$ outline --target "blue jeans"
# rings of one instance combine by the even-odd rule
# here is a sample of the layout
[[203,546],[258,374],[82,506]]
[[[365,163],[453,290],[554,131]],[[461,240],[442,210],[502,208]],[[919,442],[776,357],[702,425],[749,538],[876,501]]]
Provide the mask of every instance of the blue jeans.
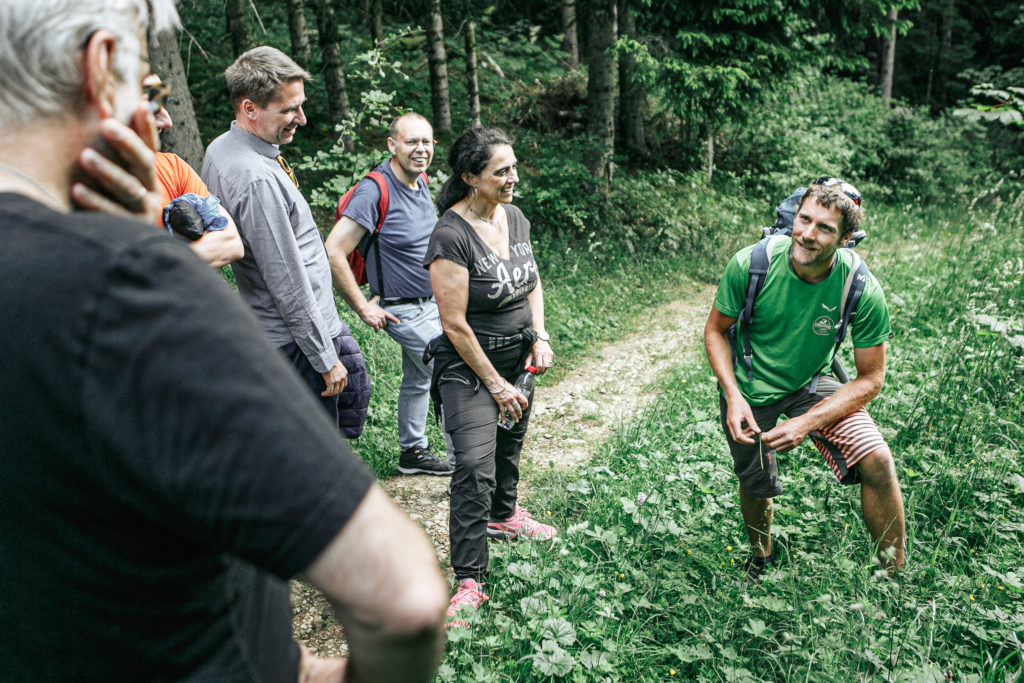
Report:
[[[384,329],[402,348],[402,377],[398,400],[398,429],[399,445],[402,450],[427,447],[428,442],[425,432],[433,364],[423,364],[423,353],[429,341],[442,333],[436,302],[430,301],[421,304],[401,304],[382,306],[385,310],[399,319],[400,323],[388,322]],[[447,457],[454,463],[454,458],[449,439],[445,433]]]

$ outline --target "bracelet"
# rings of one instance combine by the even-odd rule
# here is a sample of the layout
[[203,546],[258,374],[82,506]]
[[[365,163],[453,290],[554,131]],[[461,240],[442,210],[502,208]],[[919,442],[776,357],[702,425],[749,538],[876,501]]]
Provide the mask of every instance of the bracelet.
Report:
[[508,384],[506,380],[502,380],[502,386],[497,390],[491,391],[493,390],[488,389],[489,393],[493,395],[501,394],[506,388]]

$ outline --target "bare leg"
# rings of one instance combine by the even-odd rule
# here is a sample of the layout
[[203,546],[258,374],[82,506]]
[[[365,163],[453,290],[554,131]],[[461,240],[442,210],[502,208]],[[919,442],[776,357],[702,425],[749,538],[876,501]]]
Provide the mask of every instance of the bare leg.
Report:
[[889,449],[884,446],[871,453],[857,464],[862,482],[861,488],[862,516],[873,540],[878,544],[878,556],[883,566],[891,572],[899,569],[904,565],[906,532],[903,501],[900,487],[897,480],[893,460]]
[[749,540],[755,557],[763,557],[771,555],[771,544],[770,529],[773,515],[771,498],[758,498],[751,496],[740,489],[740,498],[742,515],[747,531]]

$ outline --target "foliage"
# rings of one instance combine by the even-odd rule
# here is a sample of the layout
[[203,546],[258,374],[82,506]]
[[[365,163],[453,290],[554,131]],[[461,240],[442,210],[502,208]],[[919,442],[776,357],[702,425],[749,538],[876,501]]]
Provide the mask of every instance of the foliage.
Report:
[[953,114],[972,120],[994,121],[1005,125],[1024,126],[1024,116],[1021,111],[1024,98],[1024,87],[1008,86],[1004,89],[996,88],[992,83],[982,83],[971,88],[971,95],[985,101],[973,103],[971,107],[956,109]]
[[440,681],[829,680],[837,670],[850,680],[1015,680],[1024,665],[1024,568],[1024,432],[1021,428],[1024,368],[1024,324],[1019,303],[1024,294],[1024,248],[1012,235],[1024,228],[1024,194],[1015,201],[985,205],[983,197],[967,212],[901,205],[881,210],[868,259],[890,297],[895,329],[888,382],[870,410],[895,451],[910,531],[908,564],[893,580],[884,577],[861,519],[857,489],[838,486],[814,449],[806,445],[781,457],[784,494],[776,500],[774,532],[781,566],[752,587],[742,584],[740,566],[748,551],[727,450],[719,423],[716,384],[706,364],[680,368],[657,383],[658,402],[627,426],[583,470],[553,471],[533,463],[530,507],[562,532],[554,544],[492,544],[488,604],[472,617],[472,629],[451,629]]
[[733,130],[721,147],[720,167],[766,196],[781,198],[816,175],[827,174],[847,178],[859,186],[870,203],[918,198],[930,202],[947,202],[972,193],[980,178],[993,167],[991,156],[997,153],[979,125],[946,115],[934,117],[923,107],[900,106],[890,109],[865,85],[842,79],[803,74],[767,94],[753,109],[758,125]]

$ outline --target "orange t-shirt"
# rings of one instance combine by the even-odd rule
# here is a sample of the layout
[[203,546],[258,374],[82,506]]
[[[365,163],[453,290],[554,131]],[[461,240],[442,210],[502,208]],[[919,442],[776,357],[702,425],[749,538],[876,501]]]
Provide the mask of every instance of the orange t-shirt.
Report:
[[198,174],[180,157],[172,153],[156,153],[155,158],[155,169],[164,207],[174,199],[184,194],[193,193],[201,197],[209,196],[210,192]]

